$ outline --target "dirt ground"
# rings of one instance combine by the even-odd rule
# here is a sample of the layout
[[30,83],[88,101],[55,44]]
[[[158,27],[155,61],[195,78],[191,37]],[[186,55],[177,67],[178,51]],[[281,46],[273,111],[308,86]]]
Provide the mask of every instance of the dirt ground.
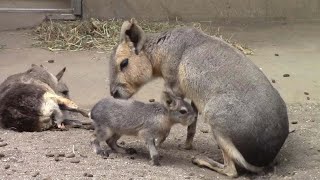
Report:
[[[211,170],[199,168],[191,163],[191,158],[199,154],[208,156],[220,161],[222,157],[207,127],[203,122],[199,122],[193,150],[185,150],[181,148],[186,137],[186,127],[175,126],[167,140],[159,151],[162,156],[160,167],[149,166],[148,152],[143,142],[130,137],[122,138],[125,147],[134,147],[139,153],[135,155],[120,155],[113,154],[108,159],[104,159],[94,154],[89,145],[91,131],[82,129],[71,129],[67,131],[51,131],[31,133],[19,133],[7,130],[0,130],[0,139],[9,145],[0,148],[0,154],[4,154],[4,157],[0,157],[0,179],[117,179],[228,179]],[[221,27],[220,31],[228,37],[246,44],[255,50],[255,55],[249,56],[265,73],[270,80],[275,80],[274,85],[279,91],[287,103],[290,121],[290,134],[287,140],[275,161],[275,167],[261,176],[244,174],[238,179],[320,179],[320,107],[319,103],[320,99],[320,24],[312,24],[275,24],[248,26],[236,26]],[[57,53],[38,48],[31,47],[33,41],[29,30],[22,31],[8,31],[0,32],[0,75],[0,83],[9,75],[26,70],[32,63],[45,65],[53,74],[66,65],[67,69],[64,79],[70,87],[72,99],[80,105],[86,108],[91,108],[96,101],[110,94],[107,84],[109,52],[90,51],[74,52],[61,52]],[[134,98],[145,101],[151,98],[158,100],[162,85],[162,80],[155,80],[143,88]],[[56,162],[54,157],[45,157],[49,153],[72,153],[74,149],[76,157],[72,158],[60,157]],[[85,177],[84,173],[92,174],[94,177]],[[71,163],[71,159],[81,161],[78,163]],[[55,63],[49,64],[47,60],[55,60]],[[291,77],[282,77],[287,73]],[[306,91],[310,95],[305,95]]]

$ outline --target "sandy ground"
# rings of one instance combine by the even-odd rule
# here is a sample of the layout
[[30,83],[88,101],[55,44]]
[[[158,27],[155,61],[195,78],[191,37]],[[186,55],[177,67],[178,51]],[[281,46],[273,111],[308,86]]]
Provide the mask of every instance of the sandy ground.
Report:
[[[138,155],[121,155],[112,154],[110,158],[104,159],[94,154],[89,145],[91,131],[82,129],[71,129],[67,131],[52,131],[32,133],[19,133],[7,130],[0,130],[0,140],[8,144],[0,149],[0,154],[4,154],[4,158],[0,156],[0,179],[132,179],[227,179],[211,170],[199,168],[191,163],[192,156],[200,155],[206,155],[220,161],[222,160],[221,155],[210,133],[205,133],[209,129],[203,122],[199,122],[193,150],[186,151],[180,147],[186,138],[186,128],[181,126],[174,127],[168,139],[159,151],[162,156],[161,167],[154,167],[149,165],[148,152],[143,143],[133,138],[122,138],[124,146],[136,148]],[[277,82],[273,84],[279,91],[287,103],[290,121],[290,134],[275,162],[275,167],[261,176],[244,174],[238,179],[320,179],[320,134],[318,130],[320,126],[320,108],[318,104],[320,99],[320,24],[271,24],[267,25],[245,26],[237,27],[231,26],[219,28],[225,36],[244,43],[255,50],[255,55],[250,57],[265,73],[270,80],[274,79]],[[9,75],[26,70],[33,63],[46,65],[51,72],[55,73],[66,65],[67,69],[64,79],[69,85],[73,100],[85,108],[91,108],[96,101],[110,94],[107,84],[109,52],[105,53],[96,51],[68,52],[53,53],[43,49],[30,47],[33,41],[28,31],[6,31],[0,33],[0,65],[0,83]],[[151,98],[158,100],[162,85],[162,80],[156,80],[143,88],[134,98],[145,101]],[[55,161],[55,157],[45,157],[49,153],[61,153],[68,154],[75,150],[76,158],[59,157],[59,161]],[[56,60],[52,65],[46,62],[51,59]],[[92,174],[94,177],[85,177],[84,173]],[[71,159],[81,161],[78,163],[71,163]],[[287,73],[291,77],[282,77]],[[308,92],[308,96],[303,93]]]

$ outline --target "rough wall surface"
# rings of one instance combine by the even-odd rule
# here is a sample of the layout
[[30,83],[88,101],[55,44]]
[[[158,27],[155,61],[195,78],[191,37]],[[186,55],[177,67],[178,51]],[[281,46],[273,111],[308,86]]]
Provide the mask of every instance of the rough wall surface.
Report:
[[290,20],[313,19],[320,19],[320,0],[83,0],[83,4],[84,18],[99,18],[103,19],[118,18],[129,18],[134,17],[138,19],[142,19],[155,21],[172,20],[193,21],[240,20],[248,21],[249,20],[257,21],[274,20]]

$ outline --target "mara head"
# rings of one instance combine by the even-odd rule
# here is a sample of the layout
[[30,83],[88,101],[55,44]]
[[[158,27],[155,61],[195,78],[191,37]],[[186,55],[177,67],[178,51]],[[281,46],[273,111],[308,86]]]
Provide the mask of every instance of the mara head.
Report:
[[28,76],[29,76],[34,79],[42,81],[42,82],[47,84],[56,91],[57,94],[67,98],[69,98],[69,91],[68,87],[62,80],[62,78],[66,70],[66,67],[65,67],[59,71],[56,75],[54,75],[47,70],[47,68],[42,65],[38,66],[39,65],[32,64],[30,69],[27,72]]
[[133,18],[131,21],[125,21],[121,27],[120,36],[120,40],[119,44],[115,47],[111,55],[109,70],[110,74],[109,78],[110,82],[110,91],[111,95],[115,98],[128,99],[134,94],[146,83],[152,79],[153,72],[152,71],[152,65],[150,61],[145,54],[143,50],[143,46],[146,40],[145,32],[141,28]]
[[196,120],[197,116],[197,114],[192,107],[190,103],[187,102],[183,99],[176,97],[170,93],[166,91],[163,91],[162,94],[161,100],[164,105],[167,109],[169,113],[169,118],[175,122],[187,126],[191,124]]

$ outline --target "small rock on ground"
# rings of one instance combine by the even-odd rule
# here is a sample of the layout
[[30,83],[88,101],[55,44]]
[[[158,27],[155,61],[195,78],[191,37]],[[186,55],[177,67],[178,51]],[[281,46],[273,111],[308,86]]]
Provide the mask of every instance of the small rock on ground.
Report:
[[35,172],[30,175],[33,177],[35,177],[39,175],[41,173],[37,172]]
[[88,156],[84,154],[80,154],[81,157],[85,158],[89,157]]
[[58,157],[65,157],[65,153],[58,153]]
[[80,160],[78,159],[73,159],[69,162],[74,163],[80,163]]
[[288,74],[283,74],[283,77],[290,77],[290,75]]
[[9,169],[10,167],[10,165],[6,165],[5,164],[4,169]]
[[0,158],[6,157],[5,156],[5,154],[4,153],[0,153]]
[[3,147],[9,145],[7,143],[3,142],[1,142],[0,145],[0,147]]
[[48,153],[47,152],[46,157],[54,157],[54,154],[52,153]]
[[67,153],[65,157],[68,158],[74,158],[75,156],[75,154],[73,153],[69,153],[68,155]]
[[201,129],[200,131],[203,133],[207,133],[210,132],[206,129]]

